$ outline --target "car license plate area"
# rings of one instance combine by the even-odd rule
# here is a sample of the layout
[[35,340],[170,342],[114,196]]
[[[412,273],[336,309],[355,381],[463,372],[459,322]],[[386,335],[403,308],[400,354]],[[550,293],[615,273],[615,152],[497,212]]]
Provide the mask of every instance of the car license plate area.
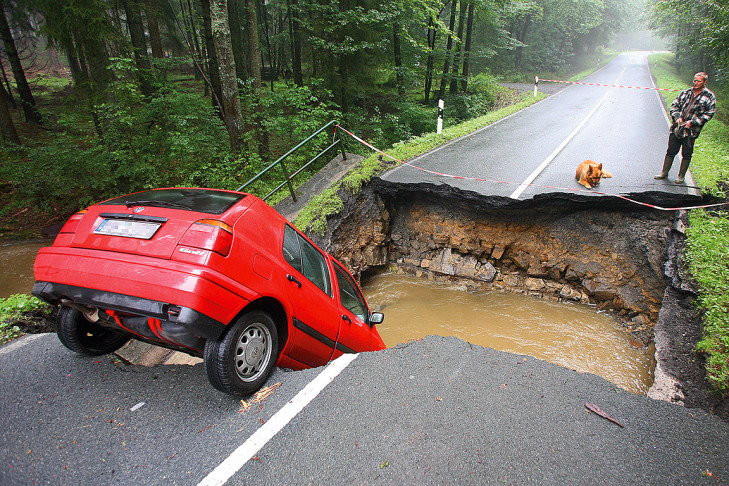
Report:
[[161,223],[153,222],[128,220],[110,219],[104,219],[93,232],[95,234],[133,238],[142,239],[150,239],[154,235],[161,225]]

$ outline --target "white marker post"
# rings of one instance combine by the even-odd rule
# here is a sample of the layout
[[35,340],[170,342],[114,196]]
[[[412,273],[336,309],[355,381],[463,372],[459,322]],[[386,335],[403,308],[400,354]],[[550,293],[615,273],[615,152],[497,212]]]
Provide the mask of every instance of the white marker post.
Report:
[[437,134],[441,134],[443,126],[443,120],[444,102],[441,98],[438,103],[438,111],[437,130]]
[[534,97],[536,97],[538,92],[538,84],[539,80],[538,76],[535,76],[534,94]]

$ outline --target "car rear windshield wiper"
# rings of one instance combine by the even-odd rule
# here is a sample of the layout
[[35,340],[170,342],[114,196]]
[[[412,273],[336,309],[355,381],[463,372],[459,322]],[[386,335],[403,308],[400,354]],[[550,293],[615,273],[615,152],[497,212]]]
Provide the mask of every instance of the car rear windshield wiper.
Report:
[[173,202],[164,201],[146,200],[142,200],[138,201],[126,201],[125,204],[127,208],[138,206],[142,206],[163,207],[183,209],[193,211],[193,208],[185,205]]

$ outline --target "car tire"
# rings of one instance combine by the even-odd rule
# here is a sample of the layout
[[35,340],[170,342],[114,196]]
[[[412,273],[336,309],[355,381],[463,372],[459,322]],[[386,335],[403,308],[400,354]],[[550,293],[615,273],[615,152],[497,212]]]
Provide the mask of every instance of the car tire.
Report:
[[204,350],[204,360],[206,372],[210,383],[218,390],[237,396],[245,396],[256,392],[267,380],[278,358],[279,351],[278,334],[275,323],[267,313],[260,311],[253,311],[243,315],[233,324],[221,338],[207,341]]
[[80,354],[90,356],[97,356],[107,354],[117,350],[130,340],[129,336],[101,326],[86,319],[79,310],[63,305],[59,311],[56,326],[56,331],[61,343],[69,349]]

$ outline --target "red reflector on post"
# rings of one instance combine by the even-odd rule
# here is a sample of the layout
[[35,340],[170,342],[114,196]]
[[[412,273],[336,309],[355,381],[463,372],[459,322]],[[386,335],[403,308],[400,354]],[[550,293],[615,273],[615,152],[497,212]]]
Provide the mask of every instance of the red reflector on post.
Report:
[[233,240],[232,227],[226,223],[217,220],[207,219],[197,221],[191,225],[181,239],[178,244],[190,247],[214,251],[224,256],[229,253]]

